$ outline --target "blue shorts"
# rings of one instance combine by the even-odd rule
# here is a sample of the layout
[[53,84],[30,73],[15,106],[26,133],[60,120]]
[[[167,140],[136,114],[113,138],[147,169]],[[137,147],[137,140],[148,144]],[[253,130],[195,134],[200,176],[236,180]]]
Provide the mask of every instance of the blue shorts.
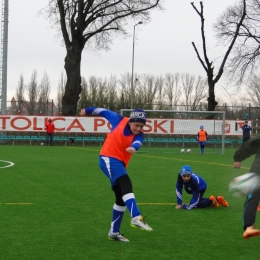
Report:
[[206,141],[202,141],[204,142],[200,142],[200,145],[204,145],[205,146],[206,145]]
[[114,185],[116,180],[121,176],[127,174],[125,166],[123,162],[117,159],[100,155],[99,160],[99,165],[104,174],[108,177],[111,183],[112,188],[113,186]]

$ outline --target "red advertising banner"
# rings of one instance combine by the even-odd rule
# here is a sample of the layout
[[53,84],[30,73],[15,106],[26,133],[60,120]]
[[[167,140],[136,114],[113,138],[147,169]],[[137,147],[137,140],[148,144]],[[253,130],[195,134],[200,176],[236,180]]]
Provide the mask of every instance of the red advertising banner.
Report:
[[[2,115],[0,118],[0,131],[8,131],[45,132],[44,127],[50,117],[55,125],[55,132],[74,133],[107,133],[110,131],[111,127],[110,123],[104,118],[100,117],[65,117],[59,116],[55,117],[35,116],[30,116],[12,115],[8,116]],[[209,120],[165,119],[161,118],[159,119],[148,119],[143,131],[150,134],[173,134],[196,135],[201,125],[203,125],[205,130],[207,131],[209,135],[221,135],[224,128],[225,135],[242,135],[242,126],[244,121],[229,120],[225,122],[225,126],[223,127],[223,120]],[[251,126],[251,120],[247,123]]]

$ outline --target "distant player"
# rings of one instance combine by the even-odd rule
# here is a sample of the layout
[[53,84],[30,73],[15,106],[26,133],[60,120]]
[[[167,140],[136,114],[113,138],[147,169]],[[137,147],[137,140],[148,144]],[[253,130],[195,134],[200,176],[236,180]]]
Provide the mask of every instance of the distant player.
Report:
[[[199,208],[204,208],[212,206],[218,209],[220,204],[225,207],[228,207],[228,203],[223,196],[218,196],[216,197],[212,195],[208,198],[202,198],[207,188],[207,185],[204,179],[197,174],[192,172],[192,167],[187,165],[182,166],[178,175],[176,186],[176,194],[177,204],[176,209],[187,209],[189,210]],[[182,194],[183,186],[187,193],[192,195],[189,205],[183,204],[182,198]]]
[[245,120],[245,122],[243,126],[242,125],[243,137],[243,143],[250,139],[250,132],[252,129],[248,124],[248,120]]
[[197,139],[200,145],[201,153],[202,156],[204,153],[206,143],[208,139],[208,135],[206,131],[205,132],[204,127],[202,124],[200,127],[200,130],[197,135]]
[[112,126],[111,132],[107,136],[100,153],[99,160],[99,165],[104,174],[109,178],[116,199],[113,208],[111,226],[108,236],[108,239],[125,242],[129,242],[129,240],[120,233],[120,228],[126,207],[131,215],[131,226],[139,228],[143,230],[149,231],[153,230],[144,220],[137,205],[130,178],[127,173],[126,169],[131,157],[142,145],[144,137],[142,130],[146,122],[146,113],[141,109],[136,109],[130,114],[130,118],[123,117],[123,116],[109,110],[102,108],[89,107],[81,110],[80,115],[84,116],[84,115],[89,114],[102,116],[108,120]]
[[49,143],[52,147],[53,143],[53,136],[55,128],[55,126],[51,119],[49,117],[48,122],[45,126],[46,134],[46,143],[47,147]]

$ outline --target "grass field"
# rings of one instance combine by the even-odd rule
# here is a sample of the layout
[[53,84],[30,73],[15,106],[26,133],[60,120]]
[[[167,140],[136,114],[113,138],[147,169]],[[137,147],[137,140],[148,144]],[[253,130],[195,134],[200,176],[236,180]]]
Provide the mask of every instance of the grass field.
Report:
[[[234,149],[225,149],[225,155],[206,153],[203,157],[194,148],[191,154],[180,154],[179,149],[169,148],[155,148],[143,147],[131,160],[128,171],[133,183],[135,195],[142,213],[154,231],[150,232],[141,231],[130,227],[130,214],[126,212],[120,231],[129,239],[131,243],[122,243],[108,240],[107,236],[110,226],[111,214],[114,198],[108,179],[103,175],[98,166],[98,156],[100,147],[60,146],[47,147],[43,146],[17,146],[1,145],[0,150],[0,185],[1,189],[0,210],[1,221],[0,250],[0,260],[28,260],[33,259],[42,260],[57,260],[88,259],[107,260],[118,259],[125,260],[149,259],[153,260],[168,259],[193,260],[221,260],[225,259],[236,260],[258,259],[260,236],[245,241],[242,237],[242,210],[244,199],[238,199],[232,198],[228,191],[228,184],[231,179],[248,171],[253,158],[249,159],[243,163],[243,168],[236,170],[232,168]],[[211,208],[192,210],[175,210],[175,184],[180,167],[186,164],[191,165],[194,171],[206,179],[208,186],[205,196],[216,195],[222,195],[229,201],[230,207]],[[5,161],[13,162],[15,166],[3,168],[8,165]],[[184,192],[184,200],[187,204],[190,198]],[[255,222],[260,227],[259,219]]]

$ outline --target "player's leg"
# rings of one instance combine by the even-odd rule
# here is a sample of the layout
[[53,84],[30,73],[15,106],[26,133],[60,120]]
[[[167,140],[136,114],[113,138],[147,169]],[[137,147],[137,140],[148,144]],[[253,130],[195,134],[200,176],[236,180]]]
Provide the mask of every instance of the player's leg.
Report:
[[205,142],[201,142],[201,146],[200,144],[201,148],[201,154],[204,154],[205,144]]
[[115,240],[125,242],[127,242],[130,241],[121,234],[120,233],[120,228],[123,217],[126,207],[124,202],[122,199],[122,194],[121,189],[118,185],[114,185],[112,188],[115,194],[116,200],[113,206],[112,218],[110,232],[109,230],[108,237],[111,240]]
[[46,144],[48,147],[49,139],[49,135],[50,134],[46,133]]
[[126,242],[129,242],[129,240],[123,236],[120,232],[120,228],[123,217],[126,207],[124,202],[122,199],[122,192],[121,187],[116,184],[115,183],[114,170],[116,167],[114,164],[118,163],[112,158],[101,156],[99,158],[99,165],[104,174],[108,177],[111,183],[112,189],[113,190],[115,194],[116,200],[113,206],[112,214],[112,218],[110,230],[108,234],[108,239],[111,240]]
[[199,208],[204,208],[212,206],[212,201],[208,198],[202,198],[199,202],[196,207]]
[[131,224],[132,227],[136,227],[141,229],[143,230],[150,231],[154,230],[144,221],[144,219],[141,215],[140,211],[137,205],[135,197],[133,192],[132,183],[128,175],[126,174],[117,179],[116,182],[121,188],[122,190],[123,200],[125,203],[132,217]]
[[202,190],[201,192],[200,190],[199,197],[199,202],[196,207],[197,208],[204,208],[208,207],[212,205],[212,201],[208,198],[203,198],[203,196],[206,190]]
[[110,231],[114,233],[119,232],[120,232],[120,228],[124,213],[126,209],[126,206],[123,200],[122,199],[122,194],[121,189],[118,185],[114,185],[113,188],[112,188],[115,194],[116,200],[113,206],[113,210],[112,217],[111,227]]
[[140,211],[137,205],[135,197],[133,192],[132,183],[127,173],[126,175],[121,176],[116,180],[116,184],[121,188],[122,192],[122,199],[127,207],[130,213],[132,218],[142,215],[140,213]]
[[50,144],[52,147],[53,143],[53,134],[50,134]]
[[244,224],[244,232],[243,236],[246,240],[247,239],[253,236],[257,236],[260,235],[260,231],[259,229],[255,229],[255,222],[257,209],[260,198],[260,193],[259,184],[256,189],[254,189],[252,193],[248,194],[244,206],[243,218]]
[[105,174],[110,180],[113,186],[117,185],[121,188],[122,194],[122,198],[131,215],[132,219],[131,223],[134,225],[132,222],[133,220],[138,223],[140,228],[151,231],[152,230],[144,220],[140,213],[140,211],[137,205],[133,191],[132,184],[130,179],[126,171],[124,164],[120,161],[114,158],[102,156],[101,154],[99,161],[100,167]]

